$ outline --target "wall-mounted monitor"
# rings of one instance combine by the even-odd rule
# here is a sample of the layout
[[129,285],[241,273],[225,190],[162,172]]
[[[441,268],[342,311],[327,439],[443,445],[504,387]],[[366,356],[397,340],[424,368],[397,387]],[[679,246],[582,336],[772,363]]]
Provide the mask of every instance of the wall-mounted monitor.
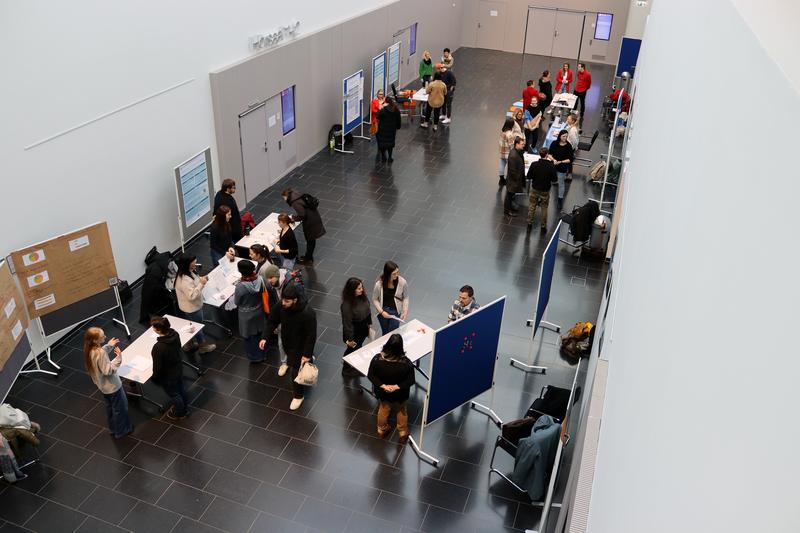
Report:
[[409,56],[413,56],[416,51],[417,37],[417,33],[418,23],[415,23],[410,26],[409,50]]
[[294,93],[295,85],[281,91],[282,124],[282,129],[283,135],[286,135],[295,129],[296,125],[295,118],[295,98]]
[[597,13],[594,37],[597,40],[601,40],[608,41],[610,38],[613,20],[613,14],[607,13]]

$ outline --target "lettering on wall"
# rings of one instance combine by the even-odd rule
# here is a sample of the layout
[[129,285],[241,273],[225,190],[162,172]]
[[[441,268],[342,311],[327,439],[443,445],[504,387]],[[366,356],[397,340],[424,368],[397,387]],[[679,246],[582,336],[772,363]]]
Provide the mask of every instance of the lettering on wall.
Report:
[[249,46],[252,51],[259,51],[264,50],[276,45],[281,42],[292,38],[296,36],[301,21],[293,20],[273,31],[268,33],[255,35],[250,37]]

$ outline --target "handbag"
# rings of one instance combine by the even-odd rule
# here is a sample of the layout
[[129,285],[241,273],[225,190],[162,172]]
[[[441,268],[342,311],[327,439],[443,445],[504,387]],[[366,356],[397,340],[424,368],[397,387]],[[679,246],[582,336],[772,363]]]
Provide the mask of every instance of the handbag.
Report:
[[306,362],[300,368],[294,382],[304,386],[314,386],[317,384],[319,371],[317,366],[311,362]]
[[377,134],[378,128],[378,124],[377,120],[376,120],[372,122],[370,126],[370,134],[373,135]]

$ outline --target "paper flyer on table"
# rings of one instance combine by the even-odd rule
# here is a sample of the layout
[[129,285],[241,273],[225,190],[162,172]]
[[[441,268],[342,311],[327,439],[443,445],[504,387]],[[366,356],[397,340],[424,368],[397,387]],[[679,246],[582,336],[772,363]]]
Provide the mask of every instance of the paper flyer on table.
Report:
[[127,363],[127,367],[128,366],[137,370],[144,371],[148,369],[152,366],[152,362],[151,358],[139,355],[135,357]]

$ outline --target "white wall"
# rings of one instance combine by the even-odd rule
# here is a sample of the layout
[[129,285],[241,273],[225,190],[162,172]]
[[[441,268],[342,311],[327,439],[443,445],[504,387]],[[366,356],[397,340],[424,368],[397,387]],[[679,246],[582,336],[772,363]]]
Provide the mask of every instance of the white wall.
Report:
[[[797,476],[800,470],[797,380],[800,370],[795,338],[799,291],[792,272],[800,257],[796,245],[796,203],[800,190],[794,161],[786,156],[796,151],[795,125],[800,121],[800,96],[729,0],[673,0],[655,2],[648,22],[637,77],[636,134],[632,139],[625,215],[615,258],[613,294],[616,306],[611,339],[607,330],[604,346],[610,365],[588,530],[594,533],[753,532],[786,533],[800,531],[800,509],[797,505]],[[780,115],[753,114],[755,100],[736,91],[714,90],[713,98],[698,106],[697,96],[728,85],[731,80],[752,80],[767,93]],[[686,90],[686,82],[675,74],[704,64],[701,90]],[[784,41],[796,53],[800,46],[796,32]]]
[[[290,2],[184,0],[131,2],[27,0],[23,2],[3,2],[0,13],[0,72],[4,73],[0,89],[0,156],[5,191],[12,182],[14,191],[4,202],[5,218],[15,223],[0,235],[0,254],[99,220],[108,220],[117,267],[122,278],[135,279],[143,273],[143,256],[154,243],[164,250],[178,247],[177,212],[172,167],[215,142],[208,72],[251,55],[247,47],[249,35],[270,31],[293,18],[301,20],[300,33],[309,32],[392,2],[388,0],[354,0]],[[194,80],[183,86],[29,150],[26,146],[187,80]]]
[[649,0],[645,5],[639,5],[639,0],[629,0],[630,5],[629,8],[627,21],[623,35],[630,38],[641,39],[643,37],[648,16],[651,10],[654,0]]

